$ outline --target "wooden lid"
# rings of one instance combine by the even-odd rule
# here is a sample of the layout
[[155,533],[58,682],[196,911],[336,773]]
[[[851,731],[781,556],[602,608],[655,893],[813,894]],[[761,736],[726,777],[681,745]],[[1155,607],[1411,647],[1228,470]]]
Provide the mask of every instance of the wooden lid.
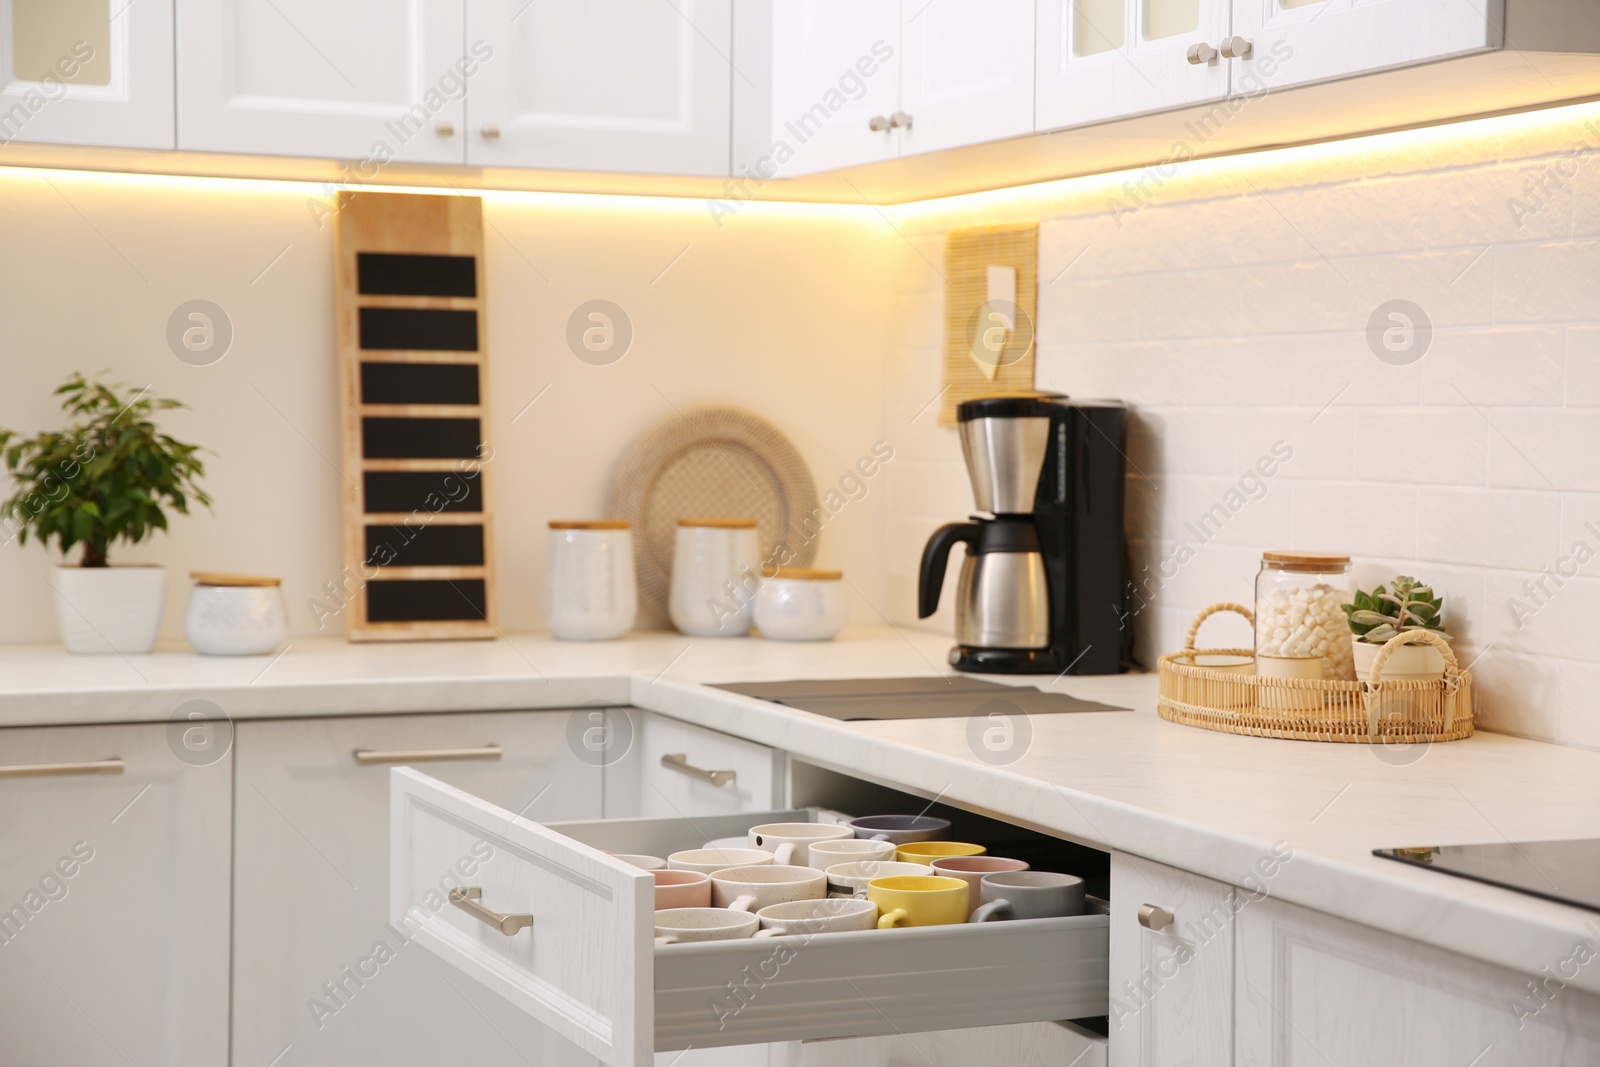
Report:
[[277,577],[263,576],[224,572],[190,571],[190,579],[197,585],[235,587],[276,587],[281,585],[281,579]]
[[1271,569],[1301,572],[1323,572],[1331,570],[1342,570],[1349,567],[1351,561],[1348,555],[1340,554],[1293,551],[1269,551],[1262,554],[1263,565]]
[[677,521],[677,525],[681,527],[693,527],[738,529],[755,528],[758,524],[756,518],[740,517],[680,517]]
[[598,520],[552,520],[548,522],[548,527],[553,530],[629,530],[632,526],[628,520],[618,519],[600,519]]
[[763,576],[769,578],[817,581],[837,581],[843,578],[843,570],[838,570],[803,567],[764,567]]

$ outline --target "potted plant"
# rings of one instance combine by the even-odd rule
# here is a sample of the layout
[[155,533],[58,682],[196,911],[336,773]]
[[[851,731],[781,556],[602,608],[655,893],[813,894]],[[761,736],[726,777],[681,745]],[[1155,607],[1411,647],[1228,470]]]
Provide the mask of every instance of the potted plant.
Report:
[[[1425,629],[1448,641],[1450,635],[1443,630],[1442,597],[1435,595],[1431,588],[1408,576],[1398,576],[1387,589],[1382,583],[1370,592],[1357,591],[1353,603],[1343,606],[1352,634],[1352,649],[1357,680],[1368,681],[1372,664],[1383,645],[1399,633]],[[1409,644],[1394,649],[1381,672],[1384,678],[1421,680],[1442,678],[1445,667],[1444,659],[1437,649],[1427,644]]]
[[80,563],[54,568],[57,621],[67,650],[74,653],[148,653],[157,638],[164,601],[165,572],[159,566],[111,566],[107,557],[114,543],[138,543],[156,530],[167,529],[166,508],[187,514],[191,501],[210,507],[210,500],[197,484],[203,470],[198,448],[159,432],[151,419],[155,412],[184,407],[179,401],[152,396],[145,388],[124,397],[123,386],[107,386],[76,373],[55,391],[71,424],[64,430],[23,439],[14,431],[0,429],[0,449],[16,489],[0,506],[0,521],[25,544],[30,535],[44,544],[54,540],[64,557],[81,544]]

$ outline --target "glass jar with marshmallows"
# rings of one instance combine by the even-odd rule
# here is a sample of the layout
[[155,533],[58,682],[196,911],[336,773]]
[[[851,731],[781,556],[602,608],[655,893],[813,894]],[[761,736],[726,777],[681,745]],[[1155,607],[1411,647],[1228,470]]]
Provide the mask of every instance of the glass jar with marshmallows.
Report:
[[1264,552],[1255,587],[1255,648],[1258,674],[1289,678],[1354,679],[1351,636],[1343,606],[1354,599],[1354,580],[1348,555],[1285,551]]

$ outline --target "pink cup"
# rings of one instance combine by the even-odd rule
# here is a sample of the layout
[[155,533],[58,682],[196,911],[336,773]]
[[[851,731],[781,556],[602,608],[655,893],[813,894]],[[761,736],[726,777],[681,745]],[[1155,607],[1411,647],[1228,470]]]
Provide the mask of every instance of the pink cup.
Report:
[[966,882],[969,888],[970,905],[969,911],[974,910],[979,906],[982,880],[985,875],[998,872],[1007,872],[1029,870],[1029,864],[1023,861],[996,856],[979,855],[975,856],[953,856],[936,858],[930,862],[935,875],[955,878]]
[[664,869],[652,871],[656,882],[655,897],[655,910],[709,907],[711,896],[711,879],[709,874],[694,871]]

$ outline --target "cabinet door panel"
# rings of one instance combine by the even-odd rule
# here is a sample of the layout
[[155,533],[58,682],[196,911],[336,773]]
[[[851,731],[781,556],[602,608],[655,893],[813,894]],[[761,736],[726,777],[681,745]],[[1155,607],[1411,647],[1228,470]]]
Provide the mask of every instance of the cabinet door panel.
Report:
[[1101,121],[1223,98],[1229,89],[1229,61],[1216,57],[1198,64],[1189,62],[1188,50],[1201,43],[1214,49],[1228,33],[1232,18],[1228,0],[1038,0],[1036,129],[1046,130]]
[[903,60],[900,110],[909,115],[913,124],[901,132],[901,156],[1031,133],[1033,126],[1034,86],[1034,0],[993,0],[979,5],[958,0],[903,0],[901,33]]
[[174,148],[173,0],[142,0],[139,4],[110,0],[0,0],[0,145],[10,141],[162,149]]
[[[1476,1067],[1576,1067],[1600,1062],[1600,998],[1570,989],[1537,984],[1546,977],[1524,975],[1286,903],[1270,900],[1243,909],[1239,917],[1236,1010],[1238,1067],[1292,1067],[1331,1064],[1472,1064]],[[1562,969],[1563,961],[1551,960],[1551,973]]]
[[594,818],[601,812],[600,769],[567,747],[568,712],[554,711],[251,722],[239,726],[235,860],[234,1063],[265,1064],[292,1045],[294,1064],[369,1063],[590,1064],[594,1061],[446,966],[388,923],[388,762],[357,764],[355,749],[403,752],[500,746],[501,759],[416,762],[437,778],[534,818]]
[[728,171],[732,31],[731,0],[609,0],[605,4],[582,0],[468,0],[468,41],[486,43],[495,53],[471,86],[466,160],[472,164],[603,171],[723,175]]
[[0,778],[0,1059],[9,1067],[125,1067],[126,1063],[205,1067],[227,1062],[231,759],[221,747],[209,764],[170,744],[167,724],[0,730],[0,767],[122,759],[124,773]]
[[[1235,890],[1228,885],[1130,855],[1113,852],[1111,871],[1111,965],[1110,1064],[1114,1067],[1228,1067],[1232,1062],[1232,1020]],[[1172,925],[1153,931],[1139,922],[1140,905],[1152,904],[1173,914]]]
[[1249,91],[1254,87],[1287,87],[1498,47],[1503,5],[1500,0],[1287,0],[1237,0],[1233,32],[1252,41],[1252,49],[1235,74],[1234,92]]
[[[626,730],[631,738],[627,751],[605,767],[606,818],[688,818],[781,808],[783,799],[775,794],[777,754],[769,747],[677,720],[632,709],[586,709],[581,713],[598,720],[591,727],[607,731]],[[733,771],[733,779],[719,785],[690,770]],[[663,756],[683,755],[683,767],[665,765]]]
[[189,150],[334,157],[360,161],[352,168],[355,178],[370,178],[388,161],[462,163],[463,97],[494,58],[466,49],[462,34],[464,0],[343,0],[331,4],[308,0],[177,0],[178,78],[178,148]]

